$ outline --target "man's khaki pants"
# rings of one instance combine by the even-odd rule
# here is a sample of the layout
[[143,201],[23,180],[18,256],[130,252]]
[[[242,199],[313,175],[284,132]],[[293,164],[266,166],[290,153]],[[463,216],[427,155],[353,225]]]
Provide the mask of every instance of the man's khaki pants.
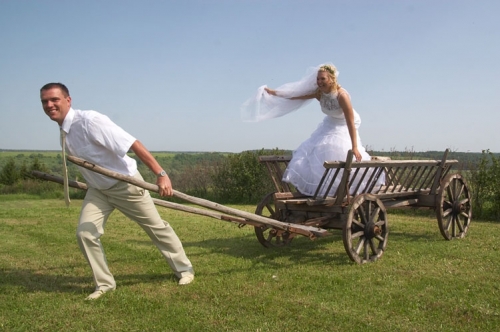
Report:
[[[179,239],[170,225],[162,220],[152,200],[148,191],[124,182],[120,182],[106,190],[100,190],[89,188],[83,203],[76,235],[81,250],[90,265],[93,272],[96,290],[108,291],[116,288],[115,280],[108,267],[106,259],[100,238],[104,233],[104,229],[108,218],[115,208],[137,223],[143,228],[160,251],[178,278],[194,273],[191,263],[186,255]],[[142,176],[138,172],[135,177],[142,180]]]

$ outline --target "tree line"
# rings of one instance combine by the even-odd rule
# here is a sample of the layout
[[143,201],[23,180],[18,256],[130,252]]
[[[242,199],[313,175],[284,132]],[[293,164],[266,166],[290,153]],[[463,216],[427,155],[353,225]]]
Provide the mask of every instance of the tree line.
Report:
[[[185,152],[177,153],[152,153],[168,173],[175,189],[190,195],[214,201],[223,204],[231,203],[238,204],[256,204],[267,194],[275,190],[266,168],[258,162],[258,157],[264,155],[290,155],[292,151],[276,149],[263,149],[252,151],[246,151],[239,153],[202,152],[196,153]],[[63,161],[61,155],[55,152],[10,154],[5,158],[0,151],[0,194],[22,193],[52,198],[62,197],[61,185],[34,178],[30,173],[35,170],[57,175],[62,174]],[[500,154],[485,150],[480,153],[471,153],[451,152],[447,159],[457,159],[459,163],[456,169],[465,177],[472,195],[473,211],[474,217],[500,221]],[[444,152],[438,151],[416,152],[411,150],[401,151],[369,151],[371,155],[386,156],[396,159],[426,159],[441,160]],[[138,168],[146,181],[155,183],[156,178],[136,156],[131,154],[138,164]],[[75,165],[68,163],[69,179],[83,181],[78,169]],[[71,198],[83,198],[84,192],[72,188]]]

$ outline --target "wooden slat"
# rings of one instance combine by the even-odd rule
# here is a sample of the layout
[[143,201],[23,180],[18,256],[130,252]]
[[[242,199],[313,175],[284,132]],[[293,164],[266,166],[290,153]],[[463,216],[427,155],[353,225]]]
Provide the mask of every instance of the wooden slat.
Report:
[[[424,188],[428,180],[430,175],[432,174],[434,169],[433,167],[425,166],[421,176],[421,183],[418,189],[420,189]],[[430,178],[432,179],[432,175]],[[424,176],[425,174],[425,178]]]
[[405,166],[404,179],[402,181],[401,186],[402,184],[402,188],[408,188],[409,186],[409,181],[412,169],[413,169],[413,166],[407,166],[406,168]]
[[261,162],[265,162],[272,161],[270,162],[278,161],[289,162],[292,158],[292,156],[290,155],[279,155],[281,156],[274,155],[270,155],[268,156],[259,156],[258,159]]
[[291,186],[287,183],[282,180],[283,178],[284,170],[287,166],[292,157],[290,156],[278,156],[272,155],[274,156],[259,156],[258,158],[259,162],[265,164],[266,167],[275,187],[277,192],[287,192],[291,191]]
[[446,164],[446,166],[445,164],[446,168],[441,177],[442,180],[447,174],[448,174],[451,169],[451,166],[453,165]]
[[438,187],[439,187],[441,179],[442,179],[442,175],[446,167],[446,162],[447,156],[449,152],[449,149],[446,149],[441,162],[440,163],[440,167],[437,168],[437,170],[436,174],[434,178],[434,182],[431,188],[431,194],[435,194]]
[[418,198],[413,198],[411,199],[402,200],[394,201],[384,201],[384,206],[387,208],[398,208],[410,206],[415,205],[418,203]]
[[371,192],[370,193],[375,189],[375,185],[376,185],[381,175],[384,170],[384,168],[380,167],[378,168],[376,168],[376,172],[375,177],[372,181],[372,183],[367,192]]
[[[341,169],[335,169],[335,171],[332,169],[325,169],[325,171],[317,187],[314,195],[312,196],[315,197],[322,196],[326,197],[330,191],[333,184],[339,175],[341,171]],[[329,184],[325,190],[324,194],[320,195],[320,192],[325,188],[323,187],[327,185],[327,183]],[[338,189],[336,190],[335,196],[337,195]]]
[[[395,167],[394,175],[392,184],[393,186],[391,192],[399,191],[402,189],[400,189],[401,187],[399,177],[403,176],[404,174],[404,167]],[[397,174],[400,173],[402,174]]]
[[280,193],[276,193],[274,194],[274,198],[278,200],[283,199],[302,198],[308,198],[311,196],[307,196],[302,194],[298,192],[284,192]]
[[345,197],[349,198],[349,191],[348,182],[351,171],[351,167],[353,162],[353,154],[352,150],[349,150],[347,156],[345,164],[344,171],[342,175],[342,178],[337,191],[337,196],[335,204],[337,205],[341,205]]
[[[340,169],[336,169],[334,174],[332,178],[328,180],[329,182],[327,183],[329,183],[323,195],[321,196],[326,197],[327,197],[331,190],[337,178],[342,174]],[[337,188],[334,195],[337,195],[338,189],[339,188]],[[318,184],[318,188],[320,188],[320,187]]]
[[378,169],[378,167],[377,167],[369,169],[367,167],[366,169],[366,173],[368,173],[368,170],[372,171],[371,172],[370,176],[363,190],[364,193],[369,193],[373,190],[375,185],[376,185],[376,177]]
[[[396,160],[380,161],[375,160],[371,161],[367,161],[353,162],[351,168],[377,167],[400,166],[412,166],[416,165],[427,166],[436,166],[442,162],[438,160]],[[345,162],[337,161],[328,161],[324,162],[324,168],[342,168],[345,166]],[[458,160],[447,160],[446,163],[449,164],[454,164],[458,163]]]
[[423,184],[423,188],[431,188],[433,181],[434,177],[435,178],[437,171],[438,168],[436,167],[432,167],[429,172],[429,176]]
[[409,189],[415,189],[418,183],[418,174],[422,168],[422,166],[418,166],[415,171],[408,186]]
[[357,179],[359,171],[363,169],[362,168],[358,168],[353,172],[355,173],[351,176],[351,180],[349,183],[349,188],[351,188],[356,180],[357,182],[356,187],[351,191],[353,195],[356,195],[359,191],[359,189],[366,175],[369,170],[369,168],[364,168],[360,178],[358,179],[360,180]]
[[414,195],[418,195],[430,193],[430,189],[423,189],[425,190],[413,191],[404,191],[392,193],[380,193],[375,194],[377,198],[383,200],[391,198],[406,197],[410,197]]

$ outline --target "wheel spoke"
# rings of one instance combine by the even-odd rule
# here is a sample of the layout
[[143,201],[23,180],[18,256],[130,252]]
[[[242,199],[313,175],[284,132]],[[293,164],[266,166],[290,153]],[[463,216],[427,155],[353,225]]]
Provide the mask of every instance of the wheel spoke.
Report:
[[355,220],[352,220],[352,223],[357,226],[358,226],[363,229],[365,228],[365,224],[361,223],[357,220],[353,219]]
[[450,187],[453,194],[453,200],[455,200],[457,196],[456,197],[457,189],[457,184],[458,184],[456,180],[454,178],[451,182]]
[[364,232],[363,231],[359,231],[359,232],[352,233],[351,238],[358,238],[363,236],[364,234]]
[[355,249],[356,254],[358,254],[358,256],[360,252],[364,245],[365,239],[364,237],[361,237],[360,240],[357,245]]
[[447,215],[447,219],[446,217],[447,221],[446,224],[443,225],[445,230],[447,230],[448,231],[450,227],[453,215],[451,214]]
[[270,214],[270,216],[274,216],[275,213],[273,208],[271,204],[266,204],[266,207],[268,211]]
[[373,220],[371,219],[372,215],[373,203],[370,201],[366,201],[367,209],[368,210],[366,215],[367,219],[367,222]]
[[381,209],[379,208],[381,207],[376,207],[372,212],[370,215],[370,221],[372,222],[376,222],[379,216],[379,213]]
[[464,199],[460,200],[459,204],[462,205],[466,205],[464,204],[469,203],[469,200],[466,196]]
[[449,209],[444,210],[442,216],[444,217],[448,217],[452,212],[453,211],[452,208],[447,208]]
[[458,217],[454,216],[452,218],[452,236],[455,237],[457,236],[457,218]]
[[360,205],[358,208],[358,214],[363,224],[367,224],[367,216],[364,208],[363,205]]
[[377,255],[378,253],[378,251],[373,240],[374,239],[370,239],[369,241],[371,249],[373,254]]
[[465,188],[465,184],[461,183],[460,184],[460,190],[456,197],[459,198],[457,197],[461,197],[463,193]]
[[465,223],[465,219],[463,223],[461,220],[460,215],[457,215],[456,218],[456,223],[460,231],[460,233],[463,233],[465,228],[464,227]]
[[272,233],[270,232],[269,231],[267,238],[265,239],[269,242],[271,242],[273,237]]
[[458,179],[454,179],[453,181],[454,187],[455,199],[459,197],[462,190],[462,182]]
[[453,190],[451,185],[447,187],[447,196],[450,201],[453,202],[454,200]]

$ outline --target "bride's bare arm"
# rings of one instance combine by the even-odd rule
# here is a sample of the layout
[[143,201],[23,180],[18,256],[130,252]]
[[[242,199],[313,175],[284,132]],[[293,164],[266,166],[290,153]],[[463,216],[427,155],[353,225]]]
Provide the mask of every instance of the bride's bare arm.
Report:
[[344,92],[340,92],[338,96],[339,105],[340,105],[343,111],[346,121],[350,138],[351,138],[352,150],[357,161],[361,161],[362,157],[359,151],[357,144],[357,130],[355,126],[354,119],[354,112],[349,96]]
[[[318,94],[319,93],[315,92],[312,94],[288,98],[288,99],[295,100],[300,100],[313,99],[313,98],[320,99],[318,98]],[[266,87],[264,90],[271,95],[281,97],[277,91]]]

